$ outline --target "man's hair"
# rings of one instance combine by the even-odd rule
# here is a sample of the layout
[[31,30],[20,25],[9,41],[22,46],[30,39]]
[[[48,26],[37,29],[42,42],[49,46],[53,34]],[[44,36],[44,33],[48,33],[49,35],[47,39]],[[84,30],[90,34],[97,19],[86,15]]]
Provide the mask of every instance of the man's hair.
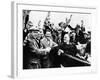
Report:
[[50,32],[50,33],[52,32],[48,29],[46,30],[45,30],[44,34],[46,34],[46,32]]

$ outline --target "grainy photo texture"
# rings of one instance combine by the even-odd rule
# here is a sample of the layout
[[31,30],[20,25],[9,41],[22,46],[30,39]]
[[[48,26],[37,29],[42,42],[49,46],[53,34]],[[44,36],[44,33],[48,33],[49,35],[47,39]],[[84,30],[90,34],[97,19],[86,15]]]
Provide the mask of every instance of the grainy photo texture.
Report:
[[55,68],[74,67],[78,67],[91,66],[91,31],[90,26],[91,28],[91,14],[87,13],[76,13],[55,11],[51,11],[27,10],[23,10],[23,18],[22,16],[23,22],[23,69],[32,69],[51,68]]

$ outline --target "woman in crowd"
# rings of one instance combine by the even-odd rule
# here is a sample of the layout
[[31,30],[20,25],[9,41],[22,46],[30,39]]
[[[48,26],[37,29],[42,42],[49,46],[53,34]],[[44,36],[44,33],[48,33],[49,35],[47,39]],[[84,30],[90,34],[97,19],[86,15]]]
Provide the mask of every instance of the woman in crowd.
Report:
[[65,67],[69,65],[70,64],[67,60],[66,55],[67,54],[74,56],[76,55],[77,51],[77,49],[75,45],[71,43],[70,42],[70,37],[68,33],[65,33],[64,38],[64,42],[56,47],[52,48],[51,51],[51,56],[50,57],[52,61],[53,65],[53,67],[61,67],[62,64],[64,67]]

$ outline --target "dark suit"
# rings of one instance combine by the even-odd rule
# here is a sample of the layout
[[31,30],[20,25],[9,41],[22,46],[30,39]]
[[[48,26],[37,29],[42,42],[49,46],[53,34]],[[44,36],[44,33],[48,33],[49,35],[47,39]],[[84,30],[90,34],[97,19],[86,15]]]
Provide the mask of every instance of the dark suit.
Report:
[[23,65],[24,69],[28,69],[41,68],[41,59],[40,61],[41,54],[37,51],[34,49],[39,49],[40,47],[40,45],[38,44],[40,44],[38,40],[34,38],[32,34],[30,33],[27,37],[27,43],[23,50]]

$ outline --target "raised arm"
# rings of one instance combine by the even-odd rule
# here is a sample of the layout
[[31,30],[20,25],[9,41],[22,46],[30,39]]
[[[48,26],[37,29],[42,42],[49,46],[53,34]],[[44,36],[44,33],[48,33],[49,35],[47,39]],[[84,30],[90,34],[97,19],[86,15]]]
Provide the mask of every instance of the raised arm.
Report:
[[84,23],[84,22],[85,21],[81,20],[81,27],[83,27]]
[[66,20],[66,24],[67,26],[70,22],[72,18],[72,16],[71,14],[69,20],[67,17]]
[[70,18],[69,18],[68,22],[69,24],[72,18],[72,15],[70,15]]

